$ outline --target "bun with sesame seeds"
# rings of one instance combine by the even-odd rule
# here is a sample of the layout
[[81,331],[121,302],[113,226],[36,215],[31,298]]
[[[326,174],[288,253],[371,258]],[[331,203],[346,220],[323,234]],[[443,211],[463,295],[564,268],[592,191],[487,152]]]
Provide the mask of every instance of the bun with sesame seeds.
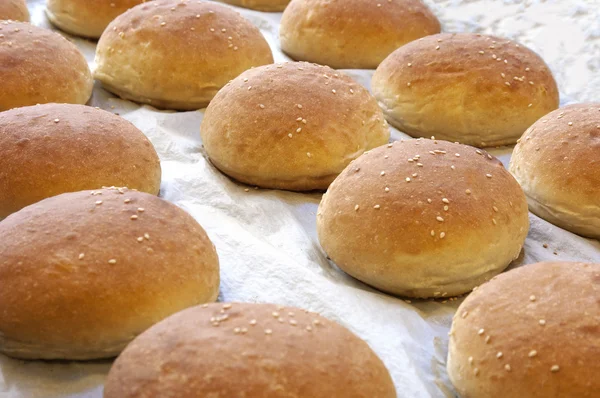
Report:
[[472,147],[448,142],[418,139],[396,142],[368,152],[350,164],[331,185],[321,201],[317,215],[317,232],[323,249],[340,268],[352,276],[385,292],[408,297],[449,297],[465,293],[504,270],[519,255],[528,231],[529,223],[526,199],[519,185],[498,160],[485,152]]
[[106,380],[104,398],[164,397],[169,396],[184,398],[209,397],[254,397],[271,398],[294,397],[327,398],[396,398],[395,388],[386,367],[366,343],[342,326],[318,315],[301,309],[262,304],[228,303],[194,307],[174,315],[156,325],[135,339],[117,359]]
[[577,104],[561,108],[543,117],[527,130],[513,152],[510,164],[510,170],[525,191],[531,212],[562,228],[583,236],[600,240],[600,104]]
[[478,397],[495,398],[597,398],[600,391],[600,361],[600,264],[592,264],[557,262],[546,262],[521,267],[500,275],[481,286],[462,303],[454,317],[450,337],[447,369],[450,379],[462,398]]
[[283,14],[280,29],[281,49],[293,59],[319,63],[338,69],[375,69],[391,53],[399,47],[409,42],[428,35],[439,33],[441,29],[440,23],[436,17],[421,0],[389,0],[385,1],[359,0],[292,0]]
[[30,359],[61,359],[84,360],[116,356],[134,337],[155,323],[178,311],[199,304],[216,300],[219,286],[219,262],[214,246],[200,225],[188,214],[176,206],[155,196],[123,188],[107,188],[98,190],[63,194],[39,202],[11,215],[0,223],[0,285],[0,352],[12,357]]
[[68,33],[89,38],[96,39],[100,37],[105,29],[111,21],[119,15],[131,8],[148,0],[47,0],[46,9],[46,14],[51,23],[60,29]]
[[481,147],[497,146],[514,144],[527,128],[542,116],[558,107],[559,95],[556,83],[549,68],[537,54],[524,46],[510,40],[471,33],[433,35],[408,44],[395,51],[379,66],[372,79],[372,90],[391,125],[414,137],[431,137]]
[[159,158],[152,144],[141,131],[124,119],[109,112],[81,105],[61,104],[47,104],[18,108],[0,113],[0,219],[28,205],[58,194],[113,185],[126,186],[156,195],[159,191],[161,179],[161,170]]
[[284,10],[288,4],[289,4],[290,0],[218,0],[232,5],[233,5],[256,10],[268,12],[279,12]]
[[103,33],[97,45],[95,78],[103,83],[103,87],[123,98],[161,108],[184,110],[194,110],[206,107],[218,91],[229,81],[248,69],[274,62],[269,45],[258,29],[230,7],[213,2],[182,0],[155,0],[137,6],[116,18]]
[[270,188],[303,191],[326,188],[348,163],[367,150],[388,142],[390,131],[376,102],[366,89],[345,75],[326,67],[313,64],[292,62],[256,68],[243,73],[220,91],[207,109],[201,127],[202,142],[212,163],[226,174],[244,183]]
[[76,46],[57,33],[22,22],[6,21],[0,21],[0,80],[2,87],[0,91],[0,111],[6,110],[18,107],[52,102],[82,104],[86,103],[90,97],[92,92],[93,80],[86,60]]
[[27,6],[25,0],[0,0],[0,20],[8,20],[21,21],[25,22],[29,21],[30,17]]

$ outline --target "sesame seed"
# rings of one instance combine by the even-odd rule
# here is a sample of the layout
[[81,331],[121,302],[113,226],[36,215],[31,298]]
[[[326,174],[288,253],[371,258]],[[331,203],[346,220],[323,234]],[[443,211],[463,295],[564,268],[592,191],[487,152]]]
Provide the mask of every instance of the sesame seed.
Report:
[[468,195],[472,194],[471,193],[471,190],[470,189],[466,189],[465,193]]
[[537,355],[537,351],[535,350],[531,350],[528,355],[529,358],[532,358],[536,356]]
[[390,191],[389,187],[385,187],[384,190],[385,192],[389,192]]
[[507,363],[504,367],[506,371],[510,372],[511,370],[511,366],[508,364]]
[[485,342],[487,344],[490,342],[491,338],[492,337],[488,335],[487,337],[486,335]]
[[498,208],[495,206],[493,206],[493,208],[494,212],[498,212]]
[[336,90],[334,89],[331,90],[333,94],[336,94]]
[[380,174],[381,176],[385,176],[385,171],[381,171]]
[[263,104],[259,104],[259,106],[261,109],[265,109],[265,105]]
[[559,371],[560,369],[559,365],[553,365],[550,370],[551,370],[551,372],[555,373]]
[[131,201],[131,199],[125,199],[124,202],[126,204],[130,203]]
[[129,218],[132,220],[137,220],[138,218],[138,216],[137,215],[133,215]]
[[464,311],[461,316],[463,319],[467,317],[468,313],[468,311]]
[[479,328],[478,335],[482,335],[486,332],[485,331],[482,327],[480,330]]
[[486,174],[487,179],[488,178],[492,178],[492,175],[490,174]]
[[417,163],[418,168],[419,167],[423,167],[423,164],[421,163]]
[[476,377],[479,373],[480,372],[478,368],[475,368],[473,372]]
[[145,239],[148,240],[150,239],[150,235],[147,233],[145,233],[144,236]]
[[84,253],[80,253],[79,256],[79,260],[82,260],[85,256],[85,254]]
[[100,205],[104,202],[101,200],[99,200],[95,202],[96,205]]
[[441,216],[437,216],[436,219],[436,220],[440,222],[444,222],[444,220]]
[[257,324],[257,323],[256,319],[252,319],[249,323],[253,326]]
[[474,360],[475,359],[471,356],[469,357],[468,358],[468,362],[471,366],[473,364]]
[[297,128],[296,132],[299,133],[302,131],[302,128]]
[[533,302],[536,301],[536,297],[535,295],[531,295],[529,298],[529,300]]
[[60,119],[54,119],[54,123],[59,123],[60,121]]
[[145,239],[142,237],[138,237],[137,240],[139,242],[141,242]]
[[265,333],[266,335],[270,335],[272,334],[272,330],[270,329],[265,329]]
[[442,201],[444,203],[449,204],[450,202],[447,198],[443,198]]
[[441,232],[440,235],[440,239],[444,239],[446,235],[445,232]]
[[358,211],[360,207],[357,203],[357,205],[355,205],[354,210],[357,211]]
[[232,308],[232,304],[231,303],[227,303],[223,305],[223,309],[228,309]]
[[539,323],[541,326],[545,326],[546,325],[546,321],[542,319],[540,321],[539,319]]
[[141,207],[136,210],[139,212],[144,212],[145,210],[146,209]]
[[496,359],[497,358],[499,359],[503,357],[503,353],[502,352],[498,352],[496,355]]
[[497,225],[497,223],[496,219],[492,218],[492,221],[494,225]]
[[112,265],[113,265],[117,263],[116,259],[111,259],[107,262]]
[[408,183],[412,182],[411,181],[411,178],[408,177],[404,180]]
[[309,152],[306,153],[306,154],[308,158],[311,158],[312,156],[313,155]]
[[280,316],[280,313],[275,311],[276,312],[272,312],[272,316],[277,318],[278,317]]
[[300,109],[301,109],[304,107],[300,104],[299,104],[296,106]]
[[309,325],[310,326],[306,326],[306,330],[310,332],[311,331],[314,329]]
[[290,132],[288,135],[289,138],[292,138],[293,136]]
[[432,200],[428,198],[427,201],[430,205],[432,202]]
[[374,209],[380,209],[380,205],[376,205],[375,204]]

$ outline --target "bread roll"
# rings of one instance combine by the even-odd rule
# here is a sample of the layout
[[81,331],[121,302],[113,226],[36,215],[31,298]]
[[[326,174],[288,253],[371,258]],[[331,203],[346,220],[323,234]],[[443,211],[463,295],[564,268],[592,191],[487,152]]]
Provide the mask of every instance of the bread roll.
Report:
[[543,117],[527,130],[515,148],[510,163],[510,170],[525,191],[530,209],[535,214],[560,227],[583,236],[600,239],[600,104],[579,104],[564,107]]
[[447,297],[465,293],[502,271],[519,255],[528,231],[529,223],[526,199],[519,185],[498,160],[485,152],[471,147],[442,141],[424,140],[407,140],[378,148],[365,154],[350,164],[332,184],[321,202],[317,215],[317,232],[323,249],[340,268],[352,276],[385,292],[410,297]]
[[200,225],[183,210],[155,196],[122,188],[109,188],[99,190],[62,194],[29,206],[0,222],[0,284],[0,351],[15,358],[82,360],[115,356],[138,334],[169,315],[185,308],[217,299],[219,283],[219,266],[215,248]]
[[286,308],[269,304],[221,304],[191,308],[172,316],[148,330],[131,343],[114,364],[107,378],[104,393],[104,398],[167,397],[189,398],[204,397],[250,397],[273,398],[288,397],[333,398],[395,398],[396,394],[389,374],[384,365],[366,343],[345,328],[314,313],[294,308]]
[[537,54],[522,45],[506,39],[469,33],[433,35],[408,44],[395,51],[381,64],[373,76],[372,89],[390,124],[413,137],[431,137],[482,147],[514,144],[527,128],[540,117],[558,107],[559,95],[555,81],[549,68]]
[[25,0],[0,0],[0,20],[10,20],[21,21],[25,22],[29,21],[30,16],[28,10]]
[[279,12],[284,10],[288,4],[289,4],[290,0],[220,0],[220,1],[237,6],[243,7],[256,10],[268,12]]
[[18,107],[53,102],[83,104],[90,98],[92,92],[93,80],[85,58],[74,45],[57,33],[25,23],[9,21],[0,21],[0,81],[2,85],[0,92],[0,111]]
[[389,142],[389,129],[377,104],[365,88],[348,77],[329,68],[306,63],[284,63],[252,69],[243,73],[220,91],[207,109],[201,127],[201,134],[204,146],[212,163],[226,174],[242,182],[267,188],[283,189],[303,191],[326,188],[348,163],[366,150]]
[[51,22],[60,29],[68,33],[89,38],[95,39],[99,38],[109,23],[119,15],[131,8],[148,0],[47,0],[46,14]]
[[57,104],[46,104],[30,107],[18,108],[0,113],[0,218],[45,198],[63,193],[114,185],[127,186],[156,195],[159,191],[161,179],[161,169],[158,156],[153,146],[143,133],[124,119],[105,111],[81,105]]
[[600,264],[564,263],[539,263],[514,269],[481,286],[462,303],[454,317],[450,338],[448,372],[451,380],[462,398],[476,397],[497,398],[597,398],[600,391],[600,308]]
[[422,37],[440,32],[440,23],[432,12],[419,0],[374,1],[370,0],[292,0],[283,15],[280,28],[281,49],[294,59],[319,63],[338,69],[346,68],[375,69],[386,57],[400,46]]
[[103,83],[104,87],[123,98],[163,108],[193,110],[206,107],[220,88],[244,71],[252,67],[273,63],[271,51],[260,31],[231,8],[217,3],[192,0],[156,0],[135,7],[115,19],[104,32],[97,46],[95,78]]

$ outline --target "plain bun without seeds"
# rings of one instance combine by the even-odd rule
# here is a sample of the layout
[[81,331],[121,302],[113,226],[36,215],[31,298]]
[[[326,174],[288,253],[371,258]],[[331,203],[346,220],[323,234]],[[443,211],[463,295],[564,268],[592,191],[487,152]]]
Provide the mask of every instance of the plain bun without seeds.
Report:
[[268,304],[217,303],[188,309],[172,316],[151,328],[134,340],[115,362],[106,380],[104,398],[176,397],[181,398],[213,397],[312,398],[395,398],[396,394],[393,382],[384,364],[364,341],[342,326],[317,314],[296,308]]
[[527,130],[516,146],[511,157],[510,170],[522,187],[527,197],[530,210],[540,217],[564,229],[586,237],[600,239],[600,104],[577,104],[561,108],[544,116]]
[[122,188],[107,188],[64,194],[46,199],[12,214],[0,223],[0,286],[0,352],[15,358],[83,360],[114,357],[136,336],[163,318],[188,307],[217,300],[219,285],[219,262],[214,246],[200,225],[188,214],[176,206],[155,196]]
[[559,95],[556,83],[549,68],[537,54],[523,45],[507,39],[470,33],[446,33],[426,37],[412,42],[394,51],[377,69],[372,80],[372,91],[383,110],[389,123],[401,131],[415,137],[431,137],[479,147],[497,146],[514,144],[527,128],[542,116],[556,109],[559,104]]
[[155,195],[159,193],[161,178],[161,168],[159,158],[152,144],[144,134],[128,121],[107,111],[81,105],[63,104],[46,104],[14,109],[0,113],[0,218],[41,200],[58,194],[115,185],[125,186]]
[[597,398],[600,391],[600,306],[600,264],[591,264],[560,262],[544,262],[520,267],[498,276],[471,293],[460,306],[454,317],[451,331],[447,369],[451,380],[461,398]]
[[317,231],[320,242],[327,255],[344,271],[356,278],[385,292],[407,297],[450,297],[465,293],[504,270],[520,253],[529,229],[529,222],[526,199],[520,186],[499,161],[484,151],[468,146],[441,141],[419,139],[400,141],[369,151],[350,164],[331,185],[321,201],[317,215]]

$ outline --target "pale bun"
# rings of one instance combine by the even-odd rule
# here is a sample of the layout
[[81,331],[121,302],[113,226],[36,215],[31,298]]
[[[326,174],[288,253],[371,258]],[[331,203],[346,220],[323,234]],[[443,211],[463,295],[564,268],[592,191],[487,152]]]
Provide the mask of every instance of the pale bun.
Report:
[[438,20],[421,0],[374,1],[370,0],[292,0],[285,10],[281,22],[280,31],[281,49],[295,60],[314,62],[338,69],[374,69],[391,53],[399,47],[416,39],[429,35],[439,33],[441,28]]
[[57,33],[27,23],[8,21],[0,21],[0,65],[18,65],[18,67],[6,67],[0,68],[0,80],[2,87],[0,91],[0,111],[18,107],[52,102],[82,104],[86,103],[91,96],[93,85],[93,80],[86,60],[76,46]]
[[481,286],[462,303],[454,317],[450,337],[447,369],[451,381],[462,398],[559,398],[597,398],[600,391],[600,306],[600,264],[591,264],[556,262],[546,262],[521,267],[498,276],[489,282]]
[[447,297],[465,293],[504,270],[519,255],[528,231],[529,223],[526,199],[519,185],[498,160],[485,152],[472,147],[447,142],[420,139],[396,142],[368,152],[350,164],[331,185],[321,201],[317,215],[317,232],[323,249],[340,268],[352,276],[383,291],[402,296],[417,297]]
[[10,20],[26,22],[29,21],[30,17],[26,2],[25,0],[0,0],[0,20]]
[[566,106],[544,116],[527,130],[516,146],[510,162],[510,170],[525,191],[530,209],[533,213],[562,228],[583,236],[600,239],[600,104],[579,104]]
[[25,208],[0,222],[0,240],[2,244],[0,259],[0,352],[13,357],[32,359],[64,359],[83,360],[116,356],[135,336],[162,319],[185,308],[217,299],[219,284],[219,265],[215,248],[200,225],[180,208],[155,196],[122,188],[113,188],[64,194],[47,199]]
[[14,109],[0,113],[0,201],[0,218],[45,198],[63,193],[114,185],[125,186],[156,195],[159,191],[161,179],[161,169],[158,156],[152,144],[141,131],[124,119],[109,112],[81,105],[59,104],[46,104]]
[[218,0],[232,5],[233,5],[265,12],[279,12],[284,10],[288,4],[289,4],[290,0]]
[[408,44],[395,51],[379,66],[372,79],[372,90],[391,125],[414,137],[431,137],[481,147],[496,146],[514,144],[527,128],[540,117],[557,108],[559,104],[559,95],[556,83],[549,68],[538,55],[524,46],[510,40],[471,33],[433,35]]
[[116,18],[109,26],[100,39],[97,48],[95,78],[101,82],[105,88],[123,98],[163,108],[185,110],[196,110],[207,106],[219,89],[232,79],[249,68],[272,63],[273,57],[268,44],[257,28],[230,7],[213,2],[191,0],[155,0],[137,6]]
[[327,188],[333,179],[354,159],[361,155],[364,151],[388,142],[390,131],[376,102],[366,89],[347,76],[328,67],[305,63],[292,62],[262,67],[248,70],[223,88],[207,108],[201,127],[202,142],[212,163],[223,172],[242,182],[267,188],[295,190],[301,191]]
[[273,398],[293,397],[328,398],[395,398],[396,394],[390,375],[382,362],[365,342],[340,325],[316,314],[296,308],[264,304],[221,303],[191,308],[174,315],[156,325],[134,340],[115,362],[107,378],[104,391],[104,398],[172,397],[185,398],[208,397],[250,397]]
[[68,33],[89,38],[95,39],[99,38],[110,22],[119,15],[131,8],[148,0],[47,0],[46,14],[53,25]]

